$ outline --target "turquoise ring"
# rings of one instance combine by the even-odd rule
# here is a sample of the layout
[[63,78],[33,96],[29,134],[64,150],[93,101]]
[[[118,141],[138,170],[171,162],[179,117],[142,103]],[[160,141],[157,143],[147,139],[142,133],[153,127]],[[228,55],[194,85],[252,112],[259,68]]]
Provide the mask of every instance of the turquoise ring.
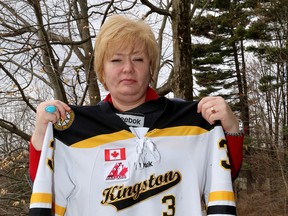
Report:
[[46,105],[45,111],[49,113],[54,113],[56,111],[56,107],[52,105],[48,105],[47,107]]

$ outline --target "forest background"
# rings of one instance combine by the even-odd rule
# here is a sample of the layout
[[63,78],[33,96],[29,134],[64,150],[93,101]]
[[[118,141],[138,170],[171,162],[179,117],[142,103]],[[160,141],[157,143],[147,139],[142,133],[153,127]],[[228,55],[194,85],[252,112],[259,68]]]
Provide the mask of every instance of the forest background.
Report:
[[161,50],[158,71],[153,78],[151,85],[162,96],[182,98],[188,100],[198,100],[205,95],[220,95],[228,101],[236,115],[243,120],[246,130],[243,165],[234,186],[238,209],[238,215],[245,216],[288,215],[288,82],[287,78],[288,74],[288,4],[287,0],[249,0],[245,1],[215,0],[109,0],[0,0],[0,215],[27,215],[31,190],[28,172],[29,140],[34,127],[36,107],[39,103],[54,98],[71,104],[84,105],[95,105],[107,94],[99,83],[93,69],[93,49],[95,38],[101,25],[111,14],[123,14],[136,19],[144,19],[153,29]]

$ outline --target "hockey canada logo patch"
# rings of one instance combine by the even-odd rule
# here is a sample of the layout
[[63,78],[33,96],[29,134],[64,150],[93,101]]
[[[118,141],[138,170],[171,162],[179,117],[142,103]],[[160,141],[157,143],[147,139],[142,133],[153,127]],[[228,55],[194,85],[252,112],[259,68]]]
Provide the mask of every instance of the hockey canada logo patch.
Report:
[[105,180],[108,181],[120,181],[127,180],[129,177],[129,167],[127,162],[123,161],[124,162],[110,163],[105,165]]
[[72,124],[75,118],[75,114],[74,114],[73,110],[68,111],[70,112],[66,112],[66,116],[65,119],[61,118],[54,124],[54,128],[57,130],[62,131],[68,129]]

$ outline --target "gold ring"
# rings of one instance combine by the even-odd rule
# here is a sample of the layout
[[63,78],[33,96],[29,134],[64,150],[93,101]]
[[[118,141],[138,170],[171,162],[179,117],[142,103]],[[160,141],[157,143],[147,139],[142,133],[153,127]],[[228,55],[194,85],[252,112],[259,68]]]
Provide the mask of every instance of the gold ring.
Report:
[[212,114],[215,114],[216,113],[216,109],[215,111],[214,106],[212,106],[211,109]]

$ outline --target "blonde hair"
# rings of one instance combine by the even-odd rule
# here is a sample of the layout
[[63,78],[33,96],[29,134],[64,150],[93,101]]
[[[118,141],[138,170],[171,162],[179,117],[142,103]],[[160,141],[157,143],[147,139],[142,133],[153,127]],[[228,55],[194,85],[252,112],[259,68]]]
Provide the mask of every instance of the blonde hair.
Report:
[[134,47],[136,43],[139,45],[142,50],[147,52],[150,63],[150,67],[151,79],[157,68],[159,57],[159,47],[156,40],[154,35],[150,27],[142,20],[135,21],[123,16],[118,15],[114,15],[107,20],[102,26],[96,38],[95,46],[94,51],[94,69],[97,75],[99,80],[104,86],[107,90],[107,87],[103,78],[103,64],[106,59],[111,57],[119,49]]

